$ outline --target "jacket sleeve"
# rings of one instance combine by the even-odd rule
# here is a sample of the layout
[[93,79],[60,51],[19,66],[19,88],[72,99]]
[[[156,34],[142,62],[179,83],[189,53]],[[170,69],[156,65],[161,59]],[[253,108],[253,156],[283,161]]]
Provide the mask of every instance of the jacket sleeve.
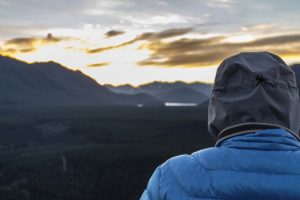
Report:
[[148,183],[147,187],[144,191],[140,199],[141,200],[163,200],[160,197],[160,188],[159,183],[161,175],[161,166],[157,167],[150,179]]

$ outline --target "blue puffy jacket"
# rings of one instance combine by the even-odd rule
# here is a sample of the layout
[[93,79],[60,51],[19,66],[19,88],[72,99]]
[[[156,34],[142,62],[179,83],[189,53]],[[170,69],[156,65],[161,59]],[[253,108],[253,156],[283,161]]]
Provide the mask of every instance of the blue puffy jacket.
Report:
[[257,130],[257,131],[235,136],[222,141],[218,146],[198,151],[190,155],[181,155],[170,159],[156,169],[150,180],[146,189],[142,195],[141,200],[249,200],[300,200],[300,144],[294,135],[284,129],[278,128],[273,129]]

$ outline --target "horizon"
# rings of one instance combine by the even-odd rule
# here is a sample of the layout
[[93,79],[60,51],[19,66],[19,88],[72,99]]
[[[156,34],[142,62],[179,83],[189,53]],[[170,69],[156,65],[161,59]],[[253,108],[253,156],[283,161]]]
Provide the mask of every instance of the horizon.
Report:
[[[23,62],[27,64],[42,63],[47,63],[52,62],[62,66],[70,70],[74,70],[72,71],[78,70],[82,73],[95,81],[100,85],[104,86],[106,85],[115,87],[126,86],[130,86],[134,88],[138,88],[142,86],[151,84],[155,83],[170,84],[176,83],[193,84],[204,84],[213,86],[214,82],[195,81],[189,81],[177,80],[171,81],[155,80],[138,84],[125,83],[121,84],[102,83],[97,81],[97,80],[85,73],[78,69],[73,69],[67,66],[65,66],[62,64],[52,60],[46,61],[41,61],[29,62],[12,57],[5,55],[1,55],[0,53],[0,56],[5,57],[12,59],[19,60],[17,61]],[[300,63],[295,62],[288,65],[290,67],[294,65],[300,65]]]
[[179,80],[169,81],[164,81],[156,80],[149,82],[147,82],[136,85],[128,83],[127,83],[116,85],[108,83],[103,83],[99,82],[95,79],[87,74],[78,69],[73,69],[67,66],[65,66],[62,64],[52,60],[46,61],[41,61],[29,62],[12,57],[0,54],[0,57],[5,57],[11,59],[17,60],[17,61],[26,63],[27,64],[35,64],[44,63],[48,63],[52,62],[70,70],[75,71],[79,71],[90,78],[97,82],[100,85],[109,85],[115,87],[125,86],[127,85],[135,88],[142,87],[140,86],[156,83],[164,83],[168,84],[177,83],[192,84],[197,83],[202,84],[211,85],[214,83],[209,83],[198,81],[194,81],[188,82]]
[[[47,2],[4,0],[0,2],[1,11],[0,28],[0,54],[21,60],[28,63],[53,61],[73,70],[79,70],[91,77],[100,84],[110,84],[116,86],[128,84],[136,86],[154,82],[173,82],[180,81],[188,83],[197,82],[212,84],[214,80],[217,68],[221,61],[234,54],[244,51],[269,51],[281,56],[288,65],[300,62],[300,26],[297,21],[300,2],[289,1],[258,1],[216,0],[204,1],[200,0],[185,2],[177,0],[171,2],[166,0],[143,1],[99,0],[75,1],[71,3],[65,0],[58,2]],[[267,13],[276,13],[276,19]]]

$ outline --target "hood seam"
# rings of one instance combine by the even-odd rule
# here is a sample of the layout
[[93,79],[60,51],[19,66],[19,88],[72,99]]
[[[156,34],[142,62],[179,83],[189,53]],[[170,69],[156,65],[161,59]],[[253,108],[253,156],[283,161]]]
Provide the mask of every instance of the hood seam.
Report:
[[[299,143],[300,141],[300,139],[298,135],[291,130],[287,128],[280,125],[268,123],[250,122],[246,122],[248,123],[242,123],[231,126],[228,127],[222,130],[218,135],[220,136],[223,132],[233,128],[239,127],[245,125],[265,125],[272,126],[283,129],[284,130],[292,134]],[[260,130],[266,130],[264,129],[258,128],[256,129],[251,129],[239,131],[226,136],[220,138],[216,141],[215,146],[216,147],[220,146],[220,142],[221,144],[223,141],[233,137],[236,136],[248,133],[251,133]]]

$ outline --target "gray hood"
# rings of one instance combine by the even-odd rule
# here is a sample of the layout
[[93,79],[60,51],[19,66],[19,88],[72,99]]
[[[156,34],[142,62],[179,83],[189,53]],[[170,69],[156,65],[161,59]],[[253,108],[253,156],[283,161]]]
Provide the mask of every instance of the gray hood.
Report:
[[299,135],[300,123],[300,112],[299,95],[294,72],[291,70],[281,58],[268,52],[250,52],[246,53],[241,53],[228,58],[222,62],[217,71],[208,109],[208,130],[213,137],[217,139],[229,136],[238,132],[244,131],[276,127],[280,127],[289,131],[295,135]]

